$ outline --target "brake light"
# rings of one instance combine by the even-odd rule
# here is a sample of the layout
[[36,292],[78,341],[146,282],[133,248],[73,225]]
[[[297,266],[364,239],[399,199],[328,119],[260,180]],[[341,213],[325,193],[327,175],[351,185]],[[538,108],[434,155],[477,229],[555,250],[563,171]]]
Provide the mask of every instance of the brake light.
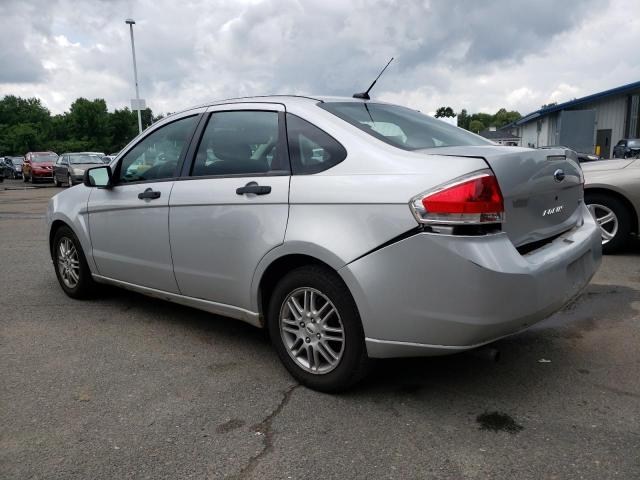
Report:
[[459,178],[452,182],[423,193],[413,198],[410,205],[416,219],[421,223],[446,225],[500,223],[504,222],[504,203],[502,194],[496,178],[489,169]]

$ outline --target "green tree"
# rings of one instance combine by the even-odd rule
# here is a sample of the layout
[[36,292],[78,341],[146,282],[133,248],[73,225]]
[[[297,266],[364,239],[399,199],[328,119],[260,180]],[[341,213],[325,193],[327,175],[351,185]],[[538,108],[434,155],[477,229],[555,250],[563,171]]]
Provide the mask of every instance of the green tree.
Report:
[[485,129],[485,125],[479,120],[474,119],[470,121],[469,126],[469,130],[475,133],[479,133],[481,131]]
[[457,126],[468,130],[469,128],[470,117],[468,116],[467,111],[466,109],[462,109],[458,115],[457,118]]
[[455,117],[456,115],[452,108],[447,106],[448,107],[439,107],[436,111],[435,116],[436,118],[447,117]]

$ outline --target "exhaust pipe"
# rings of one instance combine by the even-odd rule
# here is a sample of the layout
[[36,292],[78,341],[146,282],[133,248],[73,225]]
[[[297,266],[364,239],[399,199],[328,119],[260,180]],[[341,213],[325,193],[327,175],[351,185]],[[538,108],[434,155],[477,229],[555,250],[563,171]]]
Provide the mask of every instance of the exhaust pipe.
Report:
[[498,362],[500,358],[500,351],[496,348],[489,347],[487,348],[480,348],[469,351],[468,354],[476,358],[480,358],[494,362]]

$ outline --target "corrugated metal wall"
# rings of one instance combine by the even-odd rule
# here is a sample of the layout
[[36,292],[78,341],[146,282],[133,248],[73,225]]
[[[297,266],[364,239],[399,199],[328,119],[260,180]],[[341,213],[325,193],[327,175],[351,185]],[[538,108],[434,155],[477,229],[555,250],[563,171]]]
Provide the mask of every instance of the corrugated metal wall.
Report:
[[589,104],[581,105],[580,109],[596,109],[596,128],[594,132],[594,145],[596,138],[597,130],[608,129],[612,129],[611,140],[613,146],[625,136],[625,124],[627,113],[627,95],[617,97],[607,98],[600,101]]

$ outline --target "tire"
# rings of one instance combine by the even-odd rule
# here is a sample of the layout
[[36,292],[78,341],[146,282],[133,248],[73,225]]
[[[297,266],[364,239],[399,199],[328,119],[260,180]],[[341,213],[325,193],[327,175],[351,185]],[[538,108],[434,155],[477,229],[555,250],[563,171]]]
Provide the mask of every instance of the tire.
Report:
[[56,175],[54,173],[54,186],[60,188],[61,186],[61,184],[58,179]]
[[32,174],[30,177],[30,182],[31,184],[35,184],[36,182],[35,178]]
[[73,183],[70,175],[68,173],[67,178],[67,185],[69,188],[73,186]]
[[[55,233],[52,246],[52,258],[56,274],[60,285],[65,293],[70,297],[76,299],[82,299],[91,298],[96,289],[96,285],[93,279],[81,246],[79,241],[70,228],[66,226],[62,226]],[[70,285],[65,281],[62,266],[60,265],[61,253],[60,244],[67,241],[71,243],[77,253],[78,279],[75,285]]]
[[[347,287],[339,276],[330,269],[315,264],[296,268],[284,276],[276,286],[271,297],[267,314],[267,326],[272,343],[281,361],[294,378],[309,388],[324,392],[337,392],[347,389],[366,376],[370,363],[366,350],[362,325],[356,305]],[[311,319],[298,311],[296,317],[288,308],[287,302],[292,294],[301,295],[306,291],[315,291],[315,304],[325,317],[325,321]],[[315,373],[306,368],[293,358],[289,351],[304,348],[303,358],[309,358],[306,353],[320,343],[330,344],[332,353],[340,350],[338,359],[333,366],[329,365],[329,351],[323,346],[319,346]],[[288,318],[288,322],[282,322],[290,330],[295,330],[290,326],[295,323],[296,334],[281,331],[281,314],[285,311],[283,318]],[[331,306],[324,308],[324,299],[328,299],[337,313],[325,314]],[[324,328],[340,329],[341,325],[342,333],[326,332]],[[342,343],[329,340],[335,335],[343,338]],[[304,328],[299,323],[304,317],[307,321]]]
[[[604,237],[602,247],[604,255],[617,252],[624,248],[630,239],[631,227],[632,226],[631,213],[623,202],[614,196],[603,193],[593,193],[585,192],[585,202],[592,213],[600,214],[599,206],[609,209],[615,216],[615,221],[617,221],[617,228],[613,237],[605,241]],[[612,222],[604,228],[608,228],[608,232],[612,234]],[[603,208],[602,213],[607,212]]]

